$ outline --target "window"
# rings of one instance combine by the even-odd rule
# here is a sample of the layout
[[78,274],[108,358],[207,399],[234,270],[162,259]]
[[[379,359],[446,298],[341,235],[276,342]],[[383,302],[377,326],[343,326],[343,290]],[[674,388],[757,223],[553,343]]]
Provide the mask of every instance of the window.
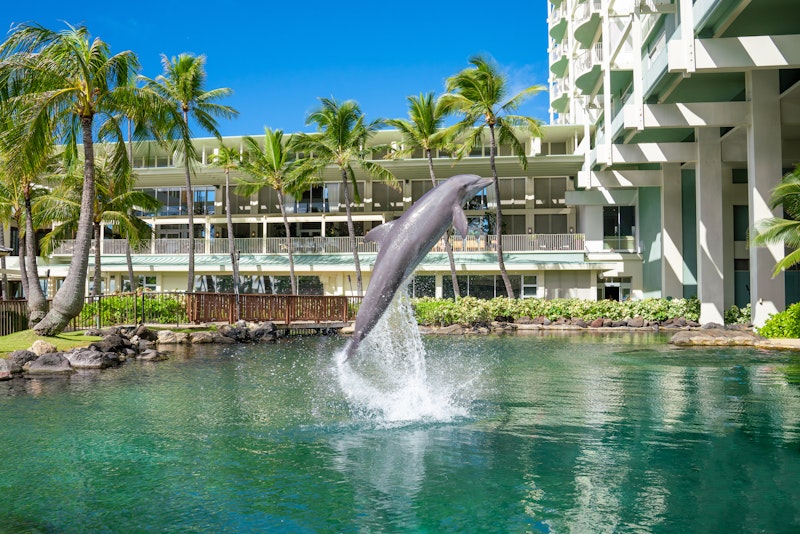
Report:
[[603,277],[601,275],[598,279],[598,300],[607,300],[625,301],[630,299],[631,295],[631,277]]
[[534,232],[538,234],[566,234],[568,231],[568,219],[566,214],[541,214],[537,215],[534,215]]
[[520,298],[536,298],[538,293],[537,276],[535,275],[522,275],[521,278],[521,285]]
[[[149,291],[157,291],[157,279],[155,275],[138,275],[138,287],[142,288]],[[130,292],[131,290],[130,283],[126,275],[122,280],[122,292]]]
[[[435,276],[424,275],[426,276],[413,276],[409,289],[409,293],[413,298],[428,297],[435,297]],[[450,282],[450,277],[446,275],[444,282],[445,284],[450,283],[451,287],[451,294],[452,292],[452,285]]]
[[499,180],[499,185],[502,204],[504,206],[525,208],[526,198],[526,178],[503,178]]
[[392,188],[383,183],[373,182],[372,189],[373,209],[377,211],[402,211],[404,208],[402,192]]
[[554,177],[552,178],[538,178],[534,179],[534,188],[535,206],[538,208],[560,208],[566,205],[567,177]]
[[631,206],[607,206],[603,208],[603,228],[604,242],[607,247],[613,250],[623,250],[630,251],[635,250],[635,207]]
[[747,238],[749,226],[749,222],[748,205],[734,205],[733,207],[734,241],[747,241]]

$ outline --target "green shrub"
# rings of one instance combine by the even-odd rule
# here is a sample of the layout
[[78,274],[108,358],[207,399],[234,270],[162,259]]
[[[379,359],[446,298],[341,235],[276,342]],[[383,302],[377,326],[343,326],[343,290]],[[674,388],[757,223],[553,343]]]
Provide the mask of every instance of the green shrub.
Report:
[[769,317],[763,327],[755,329],[760,335],[769,338],[800,338],[800,303],[796,303],[788,307],[785,311],[774,314]]
[[577,299],[509,299],[504,296],[489,300],[466,297],[457,300],[426,297],[413,300],[416,318],[420,325],[443,326],[453,324],[467,325],[484,323],[495,320],[515,320],[526,318],[546,317],[552,321],[561,318],[580,318],[586,321],[602,318],[617,320],[627,319],[639,316],[649,321],[662,321],[667,319],[681,317],[695,321],[699,319],[700,303],[696,298],[684,299],[650,299],[620,302],[611,300],[596,301]]
[[751,304],[748,303],[745,307],[740,308],[733,304],[724,314],[724,318],[725,324],[749,324],[751,321]]

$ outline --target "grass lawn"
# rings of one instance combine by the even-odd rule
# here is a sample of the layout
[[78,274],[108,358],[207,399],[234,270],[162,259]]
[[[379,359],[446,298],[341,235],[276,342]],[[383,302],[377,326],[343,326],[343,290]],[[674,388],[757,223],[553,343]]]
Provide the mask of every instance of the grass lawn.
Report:
[[54,345],[61,351],[76,347],[87,346],[92,342],[101,340],[101,337],[93,336],[85,336],[83,331],[71,332],[65,332],[53,337],[39,336],[30,329],[4,336],[0,336],[0,357],[5,357],[7,354],[16,350],[27,349],[32,345],[35,340],[40,339],[48,342]]

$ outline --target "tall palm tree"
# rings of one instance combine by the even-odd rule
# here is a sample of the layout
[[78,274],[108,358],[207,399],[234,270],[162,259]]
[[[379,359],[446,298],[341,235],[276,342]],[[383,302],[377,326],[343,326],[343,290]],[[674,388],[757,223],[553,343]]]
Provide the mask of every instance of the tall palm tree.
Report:
[[[358,104],[351,99],[340,104],[333,99],[321,98],[321,107],[310,114],[305,124],[316,124],[318,132],[311,134],[300,133],[293,136],[290,148],[296,151],[314,154],[306,160],[306,166],[301,169],[301,175],[319,174],[329,165],[334,165],[340,171],[345,199],[348,231],[355,266],[358,296],[363,294],[361,267],[358,254],[351,207],[351,202],[361,202],[353,166],[355,165],[375,179],[384,181],[397,189],[397,180],[390,170],[369,159],[370,152],[366,147],[367,142],[383,123],[380,119],[368,123]],[[350,194],[349,185],[353,185],[354,199]]]
[[785,218],[774,217],[758,221],[756,225],[757,232],[752,241],[753,246],[763,246],[775,244],[782,244],[788,248],[794,249],[776,264],[773,274],[774,277],[782,270],[787,269],[800,262],[800,164],[793,171],[785,175],[779,185],[773,190],[770,202],[770,208],[774,209],[782,205]]
[[250,179],[238,179],[237,194],[249,196],[256,193],[265,187],[273,188],[277,194],[286,236],[286,246],[289,264],[291,290],[293,295],[298,293],[297,281],[294,268],[293,246],[290,226],[287,215],[285,204],[285,199],[287,194],[295,195],[308,187],[310,183],[299,176],[298,171],[300,161],[293,159],[292,153],[283,141],[284,131],[265,128],[264,143],[263,149],[256,139],[249,136],[244,139],[246,154],[243,170],[250,175]]
[[241,155],[238,150],[221,145],[216,153],[211,156],[211,165],[222,168],[225,175],[225,205],[229,251],[231,260],[234,292],[238,304],[238,298],[240,291],[240,284],[239,269],[232,218],[230,194],[231,194],[230,171],[238,169],[241,165]]
[[239,114],[233,107],[220,104],[218,101],[232,94],[231,88],[205,89],[206,80],[205,57],[184,53],[170,59],[162,55],[163,73],[154,79],[141,77],[146,89],[151,91],[171,106],[168,113],[157,118],[154,128],[158,137],[169,143],[171,150],[180,152],[183,156],[187,195],[187,210],[189,229],[189,258],[187,291],[194,291],[194,202],[192,188],[193,163],[199,159],[193,143],[190,121],[194,122],[203,130],[220,139],[216,118],[233,118]]
[[509,86],[508,81],[495,65],[480,56],[473,56],[469,61],[472,65],[446,80],[447,93],[441,96],[440,100],[445,109],[464,116],[458,124],[465,137],[456,155],[460,158],[469,153],[476,144],[482,143],[484,129],[488,126],[490,143],[490,163],[496,199],[496,218],[495,222],[498,262],[508,297],[513,299],[514,293],[504,262],[502,243],[502,215],[499,184],[495,163],[498,142],[509,145],[517,156],[523,169],[527,169],[527,160],[524,147],[516,135],[515,128],[525,128],[533,137],[541,137],[540,122],[530,117],[513,114],[525,100],[544,89],[538,85],[528,87],[508,98]]
[[[429,174],[433,187],[437,186],[433,162],[433,151],[445,147],[448,143],[448,132],[443,127],[447,114],[444,106],[435,101],[433,92],[408,97],[409,109],[409,119],[393,119],[385,121],[388,125],[396,127],[402,133],[404,150],[395,152],[396,156],[405,155],[415,149],[422,149],[428,161]],[[460,297],[460,290],[457,277],[453,251],[448,238],[449,232],[442,237],[442,243],[448,256],[450,266],[453,291],[456,298]]]
[[77,248],[71,260],[67,276],[54,298],[49,312],[35,327],[36,334],[54,335],[62,331],[71,319],[80,313],[83,303],[92,230],[92,219],[95,189],[94,147],[95,135],[113,142],[110,155],[113,164],[124,170],[128,165],[122,133],[115,124],[113,113],[129,111],[147,104],[137,90],[126,83],[140,66],[136,57],[131,50],[112,55],[107,44],[98,38],[91,39],[87,28],[69,26],[64,31],[55,32],[36,24],[23,24],[14,27],[6,41],[0,45],[0,85],[10,89],[0,97],[3,113],[14,125],[0,134],[0,141],[7,150],[24,151],[36,158],[48,153],[56,141],[74,151],[80,141],[83,148],[84,163],[80,218],[76,238]]

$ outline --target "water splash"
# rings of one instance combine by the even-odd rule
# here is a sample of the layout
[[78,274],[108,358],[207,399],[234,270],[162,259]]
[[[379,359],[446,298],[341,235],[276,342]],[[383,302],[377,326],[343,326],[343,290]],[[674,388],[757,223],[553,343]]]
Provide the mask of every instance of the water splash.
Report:
[[468,415],[468,411],[460,395],[461,385],[449,383],[443,375],[433,379],[428,374],[425,348],[415,320],[407,290],[403,289],[398,292],[382,318],[367,338],[362,341],[357,355],[345,364],[343,354],[336,355],[337,361],[336,369],[341,389],[355,414],[388,424],[411,422],[441,422]]

